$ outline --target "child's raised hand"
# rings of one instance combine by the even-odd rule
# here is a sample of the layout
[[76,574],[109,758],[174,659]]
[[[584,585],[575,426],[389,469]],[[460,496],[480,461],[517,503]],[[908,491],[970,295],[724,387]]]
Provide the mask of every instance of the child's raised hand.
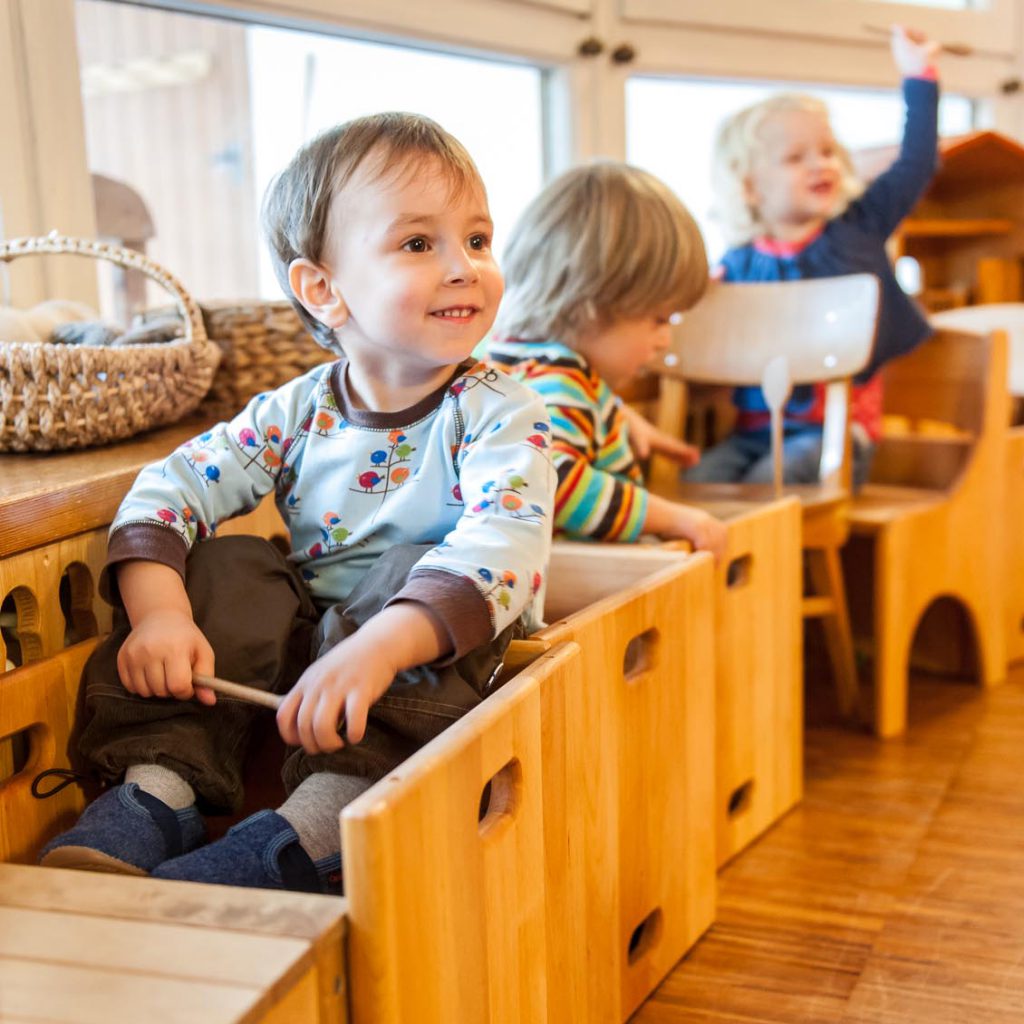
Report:
[[903,78],[924,76],[933,66],[942,46],[937,42],[930,39],[925,33],[895,24],[892,28],[891,49],[896,64]]
[[139,620],[121,647],[116,660],[121,683],[128,691],[143,697],[174,698],[186,700],[194,696],[203,703],[212,705],[216,700],[215,694],[204,688],[193,688],[192,679],[193,672],[214,675],[214,653],[206,638],[193,621],[191,615],[175,608],[152,610]]

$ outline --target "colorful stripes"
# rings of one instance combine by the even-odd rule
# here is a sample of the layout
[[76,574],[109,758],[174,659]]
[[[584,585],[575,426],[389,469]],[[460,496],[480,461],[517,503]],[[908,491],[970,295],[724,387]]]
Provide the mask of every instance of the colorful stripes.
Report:
[[502,341],[490,344],[487,357],[496,367],[532,388],[543,398],[552,422],[552,460],[558,475],[555,511],[555,532],[572,537],[627,542],[638,539],[646,522],[648,496],[643,487],[643,477],[629,444],[620,400],[579,354],[557,342]]

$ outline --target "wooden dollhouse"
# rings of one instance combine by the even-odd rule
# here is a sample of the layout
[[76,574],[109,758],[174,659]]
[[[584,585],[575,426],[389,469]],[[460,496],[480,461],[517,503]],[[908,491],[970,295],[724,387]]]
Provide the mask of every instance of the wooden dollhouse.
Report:
[[[920,267],[921,287],[919,298],[930,313],[966,305],[1022,301],[1024,293],[1024,146],[991,130],[940,140],[940,165],[929,189],[892,237],[893,258],[912,257]],[[888,146],[859,151],[853,158],[859,175],[867,181],[883,171],[896,157],[896,147]]]

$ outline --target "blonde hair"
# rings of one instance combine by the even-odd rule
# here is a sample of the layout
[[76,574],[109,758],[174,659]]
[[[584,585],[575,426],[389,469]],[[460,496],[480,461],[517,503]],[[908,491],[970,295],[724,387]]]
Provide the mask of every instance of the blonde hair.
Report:
[[[720,125],[714,145],[712,180],[715,198],[712,214],[722,228],[729,246],[743,245],[765,232],[766,227],[759,217],[758,210],[749,203],[747,185],[757,155],[764,145],[760,130],[768,119],[777,114],[798,111],[816,114],[829,121],[828,108],[823,102],[809,95],[792,93],[779,93],[732,115]],[[837,216],[845,210],[851,200],[863,191],[863,184],[857,179],[849,152],[836,141],[835,147],[842,171],[836,206],[829,215]]]
[[292,291],[288,278],[290,265],[296,258],[305,258],[320,266],[325,255],[332,202],[371,153],[378,160],[377,175],[416,174],[427,161],[436,161],[450,181],[454,194],[469,186],[483,188],[478,171],[463,145],[431,119],[417,114],[388,112],[362,117],[329,129],[302,147],[268,187],[262,204],[261,223],[268,243],[273,269],[279,284],[315,339],[326,348],[337,351],[333,330],[309,314]]
[[551,182],[529,205],[513,229],[503,260],[506,288],[496,327],[498,336],[532,339],[555,338],[572,344],[582,330],[624,318],[646,316],[668,305],[682,311],[697,302],[707,286],[708,264],[701,232],[683,204],[666,185],[649,173],[618,162],[599,162],[569,171]]

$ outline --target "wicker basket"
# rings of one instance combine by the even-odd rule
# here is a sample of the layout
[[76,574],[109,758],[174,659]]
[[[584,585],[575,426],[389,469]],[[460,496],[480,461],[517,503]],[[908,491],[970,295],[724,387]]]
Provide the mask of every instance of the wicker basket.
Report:
[[200,307],[208,336],[222,351],[222,361],[203,406],[203,412],[219,418],[229,418],[242,409],[248,400],[255,395],[273,389],[323,363],[337,358],[314,340],[290,303],[283,301],[269,302],[254,301],[246,303],[203,303]]
[[8,262],[23,256],[70,253],[106,260],[140,271],[167,289],[184,321],[184,338],[162,343],[115,346],[80,346],[0,341],[0,451],[49,451],[79,448],[125,439],[141,431],[176,421],[196,408],[209,388],[220,357],[219,349],[208,341],[197,304],[173,275],[135,251],[93,241],[52,234],[44,238],[15,239],[0,245],[0,262]]

